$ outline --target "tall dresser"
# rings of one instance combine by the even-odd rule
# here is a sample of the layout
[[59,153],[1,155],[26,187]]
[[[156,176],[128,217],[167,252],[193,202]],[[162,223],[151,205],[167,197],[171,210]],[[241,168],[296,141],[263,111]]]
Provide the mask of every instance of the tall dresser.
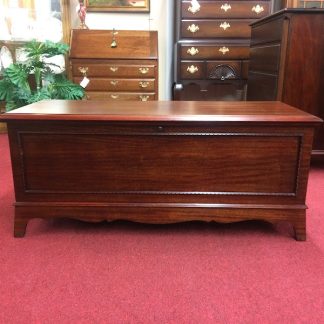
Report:
[[267,15],[272,11],[272,1],[265,0],[261,1],[250,1],[232,0],[228,1],[208,0],[196,1],[176,0],[175,17],[175,53],[174,66],[175,72],[173,90],[174,100],[244,100],[248,68],[250,37],[250,24],[254,21]]
[[[257,22],[252,25],[252,32],[250,62],[247,95],[247,100],[279,100],[322,118],[324,117],[324,9],[285,9]],[[313,155],[320,155],[324,158],[324,127],[316,129],[314,140]]]
[[81,83],[85,86],[87,99],[92,100],[132,100],[145,101],[158,99],[158,40],[156,31],[126,31],[104,30],[87,30],[81,29],[72,31],[69,57],[70,61],[70,75],[74,82]]

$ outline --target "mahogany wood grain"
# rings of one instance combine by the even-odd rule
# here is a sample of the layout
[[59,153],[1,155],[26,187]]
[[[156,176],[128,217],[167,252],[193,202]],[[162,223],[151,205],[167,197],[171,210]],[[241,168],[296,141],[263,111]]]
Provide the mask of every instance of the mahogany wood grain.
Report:
[[[243,18],[249,18],[258,19],[264,17],[270,11],[271,1],[234,1],[199,1],[200,7],[199,11],[192,13],[192,11],[188,10],[191,5],[191,1],[182,1],[182,17],[185,18]],[[253,8],[258,5],[263,7],[263,11],[257,13]],[[227,10],[222,9],[222,5],[224,5],[227,4]]]
[[262,71],[266,73],[278,74],[281,48],[280,43],[275,45],[268,45],[260,46],[256,48],[251,48],[250,55],[250,62],[249,67],[250,71]]
[[[235,37],[240,38],[250,38],[251,34],[251,30],[250,25],[253,21],[248,19],[227,19],[226,21],[222,20],[213,20],[203,19],[197,20],[192,19],[190,20],[182,20],[181,35],[184,38],[197,39],[204,38],[216,38],[214,37],[223,38]],[[195,25],[200,28],[196,32],[192,32],[188,29],[190,25]],[[221,27],[224,22],[230,25],[225,29]]]
[[[87,73],[87,77],[121,77],[136,78],[145,76],[146,77],[155,77],[156,73],[155,74],[156,65],[152,65],[152,61],[141,60],[140,64],[134,64],[134,61],[124,60],[102,60],[98,63],[96,63],[92,60],[73,60],[72,67],[72,71],[74,76],[82,76],[80,69],[85,66],[88,68]],[[145,70],[145,75],[140,70],[144,68]],[[118,69],[115,68],[118,67]]]
[[110,45],[113,38],[113,30],[86,30],[73,30],[71,34],[71,42],[70,57],[74,58],[85,59],[91,58],[96,59],[112,58],[119,59],[158,59],[157,45],[157,31],[152,31],[116,30],[115,38],[117,42],[117,47],[113,48]]
[[[260,25],[256,25],[257,22],[254,22],[254,28],[252,28],[251,35],[251,44],[252,46],[256,44],[264,44],[282,40],[282,35],[284,19],[280,19],[270,20],[268,24],[266,25],[265,25],[261,23]],[[259,21],[264,22],[264,18]]]
[[116,101],[123,101],[127,100],[146,101],[157,100],[157,94],[153,92],[124,92],[126,91],[121,92],[113,91],[115,92],[104,91],[106,92],[100,91],[87,91],[87,99],[90,100],[95,100]]
[[127,102],[109,103],[97,101],[92,102],[61,100],[44,100],[6,113],[1,115],[1,121],[28,120],[72,120],[76,121],[80,120],[115,121],[198,121],[226,121],[234,123],[244,122],[257,122],[261,123],[270,122],[298,122],[317,123],[321,120],[317,117],[297,109],[279,101],[227,102],[178,102],[162,101],[142,103],[143,102]]
[[[87,87],[87,94],[89,90],[90,91],[120,91],[124,92],[135,91],[147,91],[151,92],[155,90],[156,86],[155,83],[155,79],[149,79],[145,77],[139,79],[119,78],[102,78],[92,77],[91,81]],[[83,79],[80,77],[76,77],[72,79],[76,83],[80,83]]]
[[39,102],[1,115],[0,120],[8,123],[8,128],[16,198],[14,236],[19,237],[24,236],[28,220],[35,217],[46,218],[68,217],[89,221],[97,221],[122,219],[152,223],[169,223],[196,220],[230,222],[258,219],[275,224],[281,221],[288,221],[294,226],[297,240],[306,240],[305,218],[307,182],[314,127],[322,121],[318,118],[279,102],[209,102],[161,101],[141,102],[65,101]]
[[[243,100],[244,96],[245,86],[245,80],[236,80],[232,79],[218,80],[213,80],[209,79],[208,82],[199,82],[199,84],[192,84],[197,88],[191,88],[191,84],[185,87],[186,91],[194,92],[193,90],[200,92],[200,100],[204,100],[215,101],[213,100],[222,101],[230,101]],[[188,82],[184,82],[185,85]]]
[[[264,73],[260,73],[249,70],[248,75],[248,100],[273,100],[276,98],[278,87],[278,76],[274,74]],[[253,98],[251,95],[253,92]]]
[[[182,59],[218,59],[222,60],[227,59],[249,59],[249,46],[235,45],[224,42],[217,45],[208,45],[197,44],[193,42],[189,43],[180,43],[181,49],[180,47],[181,55]],[[188,52],[193,47],[198,51],[193,55]],[[223,52],[221,51],[224,46],[228,51]]]

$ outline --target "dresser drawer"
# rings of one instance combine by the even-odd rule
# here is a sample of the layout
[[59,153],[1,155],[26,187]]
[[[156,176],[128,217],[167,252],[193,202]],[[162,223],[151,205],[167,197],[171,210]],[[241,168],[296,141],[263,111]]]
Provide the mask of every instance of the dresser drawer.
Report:
[[181,78],[186,79],[204,79],[205,77],[205,62],[195,61],[181,61]]
[[[155,79],[121,79],[115,78],[117,79],[99,78],[89,78],[90,80],[89,84],[87,85],[86,90],[91,91],[91,90],[98,91],[145,91],[143,92],[150,91],[154,91],[155,87]],[[75,77],[77,78],[73,78],[73,82],[80,83],[82,78]]]
[[251,46],[257,45],[258,44],[274,42],[280,42],[282,38],[284,19],[280,18],[281,19],[275,19],[266,23],[266,24],[261,22],[252,26],[251,37]]
[[268,73],[275,73],[279,70],[280,56],[281,47],[280,44],[274,44],[276,45],[263,46],[251,48],[251,52],[250,71],[258,71]]
[[248,79],[249,62],[248,60],[247,60],[243,60],[245,61],[242,61],[241,71],[241,75],[242,79]]
[[139,64],[141,65],[126,65],[110,63],[96,64],[79,63],[77,64],[73,63],[72,66],[72,72],[74,76],[81,76],[85,74],[89,77],[95,76],[100,77],[125,77],[130,78],[151,77],[155,77],[155,66],[153,65]]
[[226,44],[226,43],[219,45],[203,45],[195,43],[180,44],[181,59],[245,59],[249,58],[250,47],[246,45],[245,46]]
[[200,7],[196,7],[192,5],[191,1],[182,1],[181,12],[182,18],[214,18],[249,18],[258,19],[267,15],[270,13],[270,1],[199,1]]
[[200,101],[200,100],[207,101],[236,101],[243,100],[245,95],[245,83],[240,80],[227,80],[223,81],[213,80],[202,81],[198,80],[189,80],[183,82],[181,90],[177,89],[174,94],[177,100]]
[[241,73],[242,63],[239,61],[209,61],[205,62],[201,61],[181,61],[181,77],[184,79],[215,79],[219,80],[236,79],[241,79]]
[[251,27],[249,26],[252,21],[247,19],[241,20],[227,19],[222,20],[182,20],[181,27],[181,33],[182,37],[189,38],[212,38],[216,37],[223,38],[249,38],[251,34]]
[[143,101],[147,101],[156,100],[156,97],[154,92],[147,93],[135,92],[96,92],[86,91],[86,96],[88,100],[95,100],[116,101],[130,100]]
[[258,101],[272,101],[277,100],[277,86],[278,80],[277,75],[266,74],[254,72],[250,71],[248,75],[247,99],[247,100]]
[[209,79],[225,80],[230,79],[239,79],[241,76],[241,62],[239,61],[208,61],[206,64],[206,77]]

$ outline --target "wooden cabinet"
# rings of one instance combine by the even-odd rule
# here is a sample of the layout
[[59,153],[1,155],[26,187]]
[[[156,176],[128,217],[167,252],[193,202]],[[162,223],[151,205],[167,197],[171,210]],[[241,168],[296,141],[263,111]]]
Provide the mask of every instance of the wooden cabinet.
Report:
[[[286,9],[252,24],[252,34],[247,96],[247,100],[279,100],[322,118],[324,117],[324,62],[323,58],[324,48],[324,10],[316,9]],[[324,156],[324,130],[321,126],[315,133],[313,154],[320,154]]]
[[86,87],[86,95],[89,100],[134,100],[145,101],[158,99],[158,64],[157,31],[119,31],[97,30],[73,30],[71,40],[70,63],[70,71],[73,81],[79,83],[86,77],[89,81]]
[[236,0],[226,1],[194,1],[176,0],[175,29],[175,76],[173,92],[174,100],[244,100],[248,67],[250,36],[251,31],[250,23],[269,14],[272,9],[272,1],[240,1]]

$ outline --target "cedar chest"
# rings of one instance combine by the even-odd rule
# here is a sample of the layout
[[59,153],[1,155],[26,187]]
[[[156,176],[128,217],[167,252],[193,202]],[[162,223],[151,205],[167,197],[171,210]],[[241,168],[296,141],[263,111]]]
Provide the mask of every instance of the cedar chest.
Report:
[[294,228],[297,240],[306,240],[305,201],[314,129],[321,119],[280,102],[208,102],[164,101],[136,102],[74,101],[54,100],[40,102],[0,115],[1,122],[7,122],[15,189],[15,207],[14,236],[19,237],[24,236],[28,219],[66,217],[94,222],[100,221],[127,220],[149,223],[169,223],[198,220],[202,221],[233,222],[249,220],[262,220],[275,224],[282,221],[289,221]]

